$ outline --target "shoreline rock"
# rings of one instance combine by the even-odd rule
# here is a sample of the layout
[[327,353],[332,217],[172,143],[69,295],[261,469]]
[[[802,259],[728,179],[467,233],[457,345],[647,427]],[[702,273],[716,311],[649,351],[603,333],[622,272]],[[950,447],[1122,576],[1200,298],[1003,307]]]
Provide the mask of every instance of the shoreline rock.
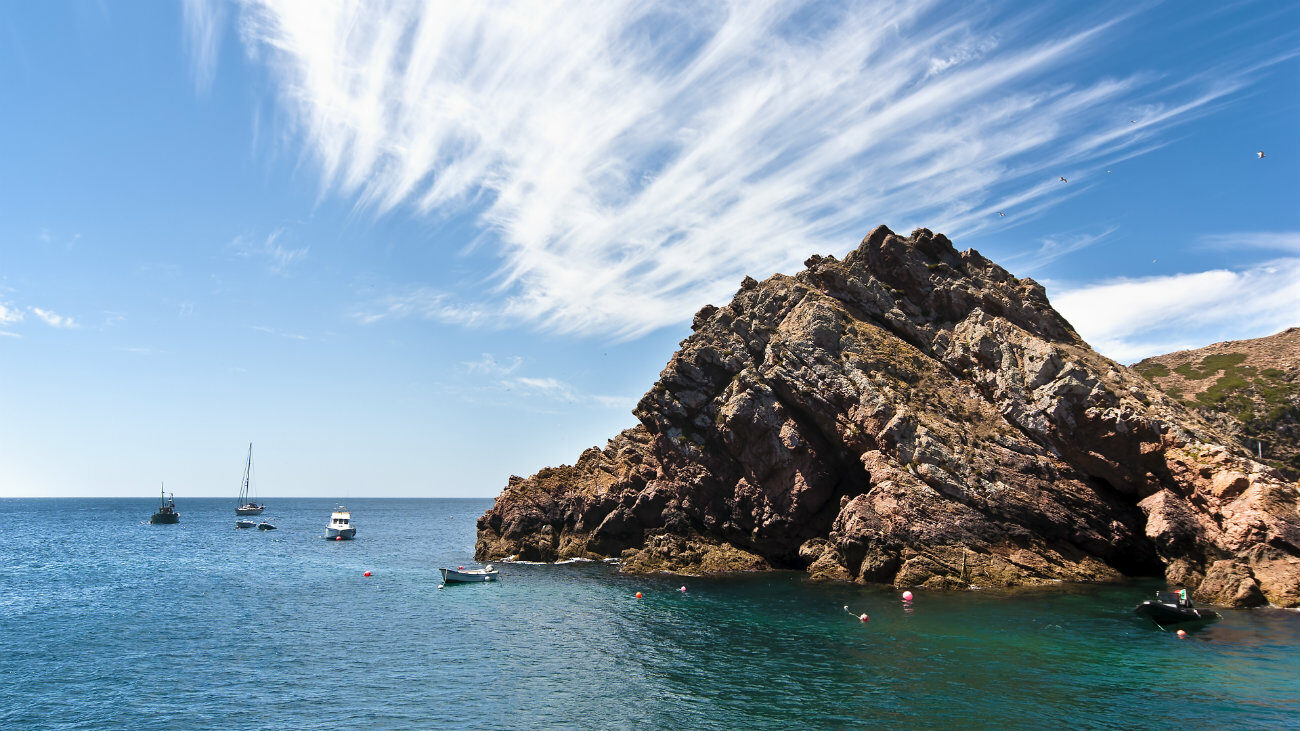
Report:
[[477,558],[484,561],[514,554],[525,560],[620,557],[626,571],[800,569],[819,579],[941,588],[1019,586],[1157,575],[1197,590],[1198,601],[1232,606],[1300,606],[1300,493],[1273,469],[1252,460],[1221,431],[1137,374],[1091,350],[1051,306],[1037,282],[1015,277],[972,250],[958,253],[947,238],[921,228],[905,239],[880,226],[843,260],[814,255],[797,276],[775,275],[761,283],[747,277],[729,305],[700,309],[689,336],[633,411],[640,422],[567,466],[543,469],[529,479],[514,477],[478,524]]

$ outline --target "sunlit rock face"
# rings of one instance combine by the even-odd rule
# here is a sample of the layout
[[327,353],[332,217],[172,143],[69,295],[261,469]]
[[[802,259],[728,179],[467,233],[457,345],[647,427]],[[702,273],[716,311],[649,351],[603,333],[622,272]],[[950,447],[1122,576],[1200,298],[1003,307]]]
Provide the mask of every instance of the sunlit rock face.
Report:
[[843,260],[813,255],[798,275],[745,280],[728,306],[702,308],[688,337],[634,410],[640,424],[583,453],[574,465],[544,469],[528,479],[514,477],[478,525],[477,556],[483,560],[512,556],[526,560],[619,557],[625,570],[695,573],[794,567],[820,579],[941,588],[1036,585],[1060,581],[1108,581],[1127,575],[1163,575],[1209,604],[1300,606],[1300,494],[1272,468],[1253,461],[1219,431],[1133,372],[1091,350],[1049,303],[1040,284],[1011,275],[973,250],[958,252],[945,237],[921,228],[904,238],[880,226]]

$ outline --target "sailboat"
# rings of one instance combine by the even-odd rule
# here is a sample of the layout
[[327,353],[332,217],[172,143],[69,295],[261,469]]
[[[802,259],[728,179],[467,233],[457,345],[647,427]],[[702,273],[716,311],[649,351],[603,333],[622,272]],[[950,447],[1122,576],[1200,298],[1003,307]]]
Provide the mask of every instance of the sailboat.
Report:
[[257,515],[262,513],[265,508],[265,504],[260,504],[250,500],[248,496],[250,486],[252,451],[252,443],[250,442],[249,449],[236,509],[235,508],[236,515]]

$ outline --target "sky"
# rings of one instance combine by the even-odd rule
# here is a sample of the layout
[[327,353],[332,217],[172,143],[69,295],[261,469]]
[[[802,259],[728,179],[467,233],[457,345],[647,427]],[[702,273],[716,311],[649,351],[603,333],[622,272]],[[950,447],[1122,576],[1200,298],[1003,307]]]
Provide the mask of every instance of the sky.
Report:
[[797,272],[810,253],[843,255],[880,223],[902,234],[925,226],[1045,284],[1051,301],[1099,352],[1125,363],[1173,350],[1271,334],[1300,323],[1300,11],[1296,3],[632,2],[349,2],[265,0],[128,3],[0,0],[0,497],[129,496],[236,497],[248,443],[254,443],[254,488],[260,497],[495,496],[513,475],[567,462],[636,422],[630,410],[664,367],[701,305],[727,303],[744,277]]

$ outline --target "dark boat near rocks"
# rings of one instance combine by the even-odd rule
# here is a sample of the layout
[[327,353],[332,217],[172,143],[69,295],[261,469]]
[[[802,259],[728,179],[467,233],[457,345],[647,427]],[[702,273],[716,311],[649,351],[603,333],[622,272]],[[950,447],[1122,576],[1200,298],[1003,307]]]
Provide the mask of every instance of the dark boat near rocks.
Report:
[[152,515],[149,521],[150,524],[175,524],[179,522],[180,517],[180,513],[175,509],[174,500],[168,498],[165,492],[160,487],[160,506],[157,512]]
[[1187,596],[1187,591],[1183,589],[1176,593],[1164,592],[1157,592],[1157,599],[1144,601],[1135,608],[1135,613],[1151,620],[1162,629],[1175,626],[1201,625],[1220,619],[1220,614],[1211,610],[1194,608],[1191,601]]

